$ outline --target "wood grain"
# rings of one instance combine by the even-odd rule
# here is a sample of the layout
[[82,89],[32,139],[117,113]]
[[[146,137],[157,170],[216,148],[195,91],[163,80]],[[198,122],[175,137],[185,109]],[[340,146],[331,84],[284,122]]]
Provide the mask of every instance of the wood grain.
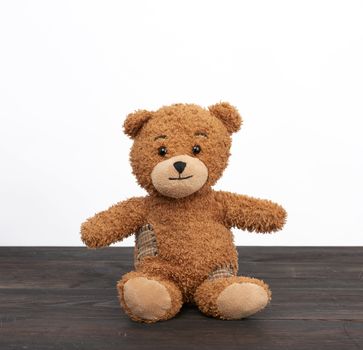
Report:
[[194,307],[186,305],[176,319],[151,325],[134,323],[120,310],[115,285],[121,275],[132,269],[132,248],[110,248],[91,250],[84,248],[0,247],[0,349],[106,349],[291,349],[363,349],[363,247],[239,247],[240,274],[261,278],[271,285],[274,299],[268,309],[248,319],[240,321],[220,321],[205,317]]

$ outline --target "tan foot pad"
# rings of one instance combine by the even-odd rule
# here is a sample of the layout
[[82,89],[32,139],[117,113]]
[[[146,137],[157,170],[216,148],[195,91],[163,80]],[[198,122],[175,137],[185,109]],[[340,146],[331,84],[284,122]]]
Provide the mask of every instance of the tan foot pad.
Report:
[[166,287],[161,283],[155,280],[149,279],[145,277],[136,277],[127,281],[124,286],[124,299],[127,306],[134,316],[147,320],[157,320],[163,317],[171,307],[171,297]]
[[224,289],[219,295],[216,302],[221,317],[227,319],[239,319],[247,317],[261,310],[268,304],[269,298],[267,293],[264,288],[256,284],[250,283],[233,283]]

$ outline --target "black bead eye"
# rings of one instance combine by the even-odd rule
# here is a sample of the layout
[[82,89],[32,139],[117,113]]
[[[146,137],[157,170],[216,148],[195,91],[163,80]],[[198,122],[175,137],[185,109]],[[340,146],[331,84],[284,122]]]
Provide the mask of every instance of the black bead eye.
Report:
[[167,148],[165,146],[161,146],[160,148],[159,146],[158,153],[160,156],[165,156],[167,153]]
[[201,151],[201,147],[198,145],[194,145],[192,149],[193,154],[199,154]]

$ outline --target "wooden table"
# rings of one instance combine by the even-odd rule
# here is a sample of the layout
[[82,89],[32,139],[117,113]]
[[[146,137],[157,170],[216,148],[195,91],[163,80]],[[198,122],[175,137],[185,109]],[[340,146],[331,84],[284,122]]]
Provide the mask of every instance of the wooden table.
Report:
[[185,307],[175,319],[150,325],[132,322],[120,309],[115,288],[116,281],[126,272],[132,269],[132,248],[109,248],[98,250],[89,250],[85,248],[41,247],[33,248],[0,247],[0,350],[21,349],[96,349],[100,350],[115,349],[261,349],[278,350],[319,349],[363,349],[363,247],[308,248],[274,247],[239,247],[240,273],[264,279],[271,285],[274,299],[268,309],[248,319],[239,321],[221,321],[205,317],[194,307]]

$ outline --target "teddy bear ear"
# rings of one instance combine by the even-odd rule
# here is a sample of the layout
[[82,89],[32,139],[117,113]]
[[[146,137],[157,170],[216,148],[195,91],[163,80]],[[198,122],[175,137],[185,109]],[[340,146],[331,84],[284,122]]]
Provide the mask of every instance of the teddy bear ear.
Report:
[[242,119],[238,111],[235,107],[231,105],[227,102],[221,102],[214,105],[208,107],[210,113],[216,117],[221,120],[227,129],[227,130],[231,135],[233,132],[237,132],[240,128],[242,123]]
[[133,139],[135,138],[142,128],[145,123],[152,117],[152,112],[145,110],[139,110],[135,112],[128,114],[125,121],[123,125],[124,133],[131,137]]

